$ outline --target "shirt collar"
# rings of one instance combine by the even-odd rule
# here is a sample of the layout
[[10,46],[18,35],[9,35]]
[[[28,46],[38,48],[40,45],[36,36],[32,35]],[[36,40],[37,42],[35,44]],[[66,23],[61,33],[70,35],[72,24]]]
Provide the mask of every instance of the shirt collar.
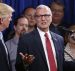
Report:
[[37,29],[39,33],[39,34],[44,35],[46,33],[44,32],[37,27]]
[[1,31],[0,34],[0,39],[3,39],[3,35]]
[[44,32],[37,27],[37,29],[39,32],[39,34],[44,35],[46,34],[44,33],[47,33],[50,39],[51,37],[49,29],[47,32]]

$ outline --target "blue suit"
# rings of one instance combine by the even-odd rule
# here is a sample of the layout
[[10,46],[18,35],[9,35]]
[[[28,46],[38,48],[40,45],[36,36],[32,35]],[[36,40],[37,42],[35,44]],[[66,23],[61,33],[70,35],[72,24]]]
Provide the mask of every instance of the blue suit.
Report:
[[[31,54],[35,56],[35,58],[32,64],[28,67],[29,71],[49,71],[48,68],[45,55],[43,48],[43,46],[41,40],[41,39],[37,30],[36,28],[35,30],[27,34],[23,35],[20,39],[18,47],[18,50],[16,62],[16,70],[19,71],[24,71],[23,64],[23,62],[20,55],[19,56],[19,52]],[[63,71],[63,53],[64,45],[62,37],[52,32],[51,33],[51,34],[55,48],[56,54],[57,63],[58,71]]]

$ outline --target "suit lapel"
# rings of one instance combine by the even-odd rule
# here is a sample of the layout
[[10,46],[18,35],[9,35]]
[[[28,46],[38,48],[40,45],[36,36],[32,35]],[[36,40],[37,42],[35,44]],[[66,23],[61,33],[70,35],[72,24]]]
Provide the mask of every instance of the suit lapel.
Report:
[[[34,40],[36,41],[35,44],[36,45],[38,49],[37,48],[38,51],[45,63],[47,65],[46,59],[43,47],[39,33],[36,29],[35,32]],[[37,38],[37,39],[36,40],[36,38]]]
[[58,65],[59,65],[58,61],[59,63],[59,56],[60,58],[59,54],[60,52],[59,45],[60,41],[59,43],[55,35],[51,32],[52,39],[54,44],[56,54],[57,64]]

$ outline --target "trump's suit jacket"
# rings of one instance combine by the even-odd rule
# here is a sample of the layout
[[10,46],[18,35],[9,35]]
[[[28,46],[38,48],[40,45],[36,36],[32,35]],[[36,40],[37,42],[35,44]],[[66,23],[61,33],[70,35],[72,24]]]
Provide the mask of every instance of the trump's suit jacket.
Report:
[[1,40],[0,41],[0,71],[13,71],[11,70],[10,61],[8,65],[8,62],[6,52],[3,44]]
[[[46,60],[45,55],[43,48],[43,46],[38,32],[36,28],[35,30],[29,33],[22,36],[19,41],[18,49],[16,63],[16,70],[19,71],[25,71],[23,67],[23,62],[20,55],[19,54],[20,52],[25,53],[31,54],[35,56],[35,58],[32,64],[28,67],[29,71],[49,71],[48,68]],[[53,42],[55,47],[56,54],[57,66],[58,71],[63,71],[63,53],[64,45],[62,37],[52,32],[50,32],[52,37]]]

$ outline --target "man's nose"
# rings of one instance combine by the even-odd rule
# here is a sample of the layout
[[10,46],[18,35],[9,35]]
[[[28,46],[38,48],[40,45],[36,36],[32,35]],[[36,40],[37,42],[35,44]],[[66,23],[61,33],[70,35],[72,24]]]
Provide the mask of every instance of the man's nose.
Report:
[[30,18],[33,19],[34,19],[34,15],[31,15]]
[[45,16],[41,16],[41,19],[44,20],[45,20]]

